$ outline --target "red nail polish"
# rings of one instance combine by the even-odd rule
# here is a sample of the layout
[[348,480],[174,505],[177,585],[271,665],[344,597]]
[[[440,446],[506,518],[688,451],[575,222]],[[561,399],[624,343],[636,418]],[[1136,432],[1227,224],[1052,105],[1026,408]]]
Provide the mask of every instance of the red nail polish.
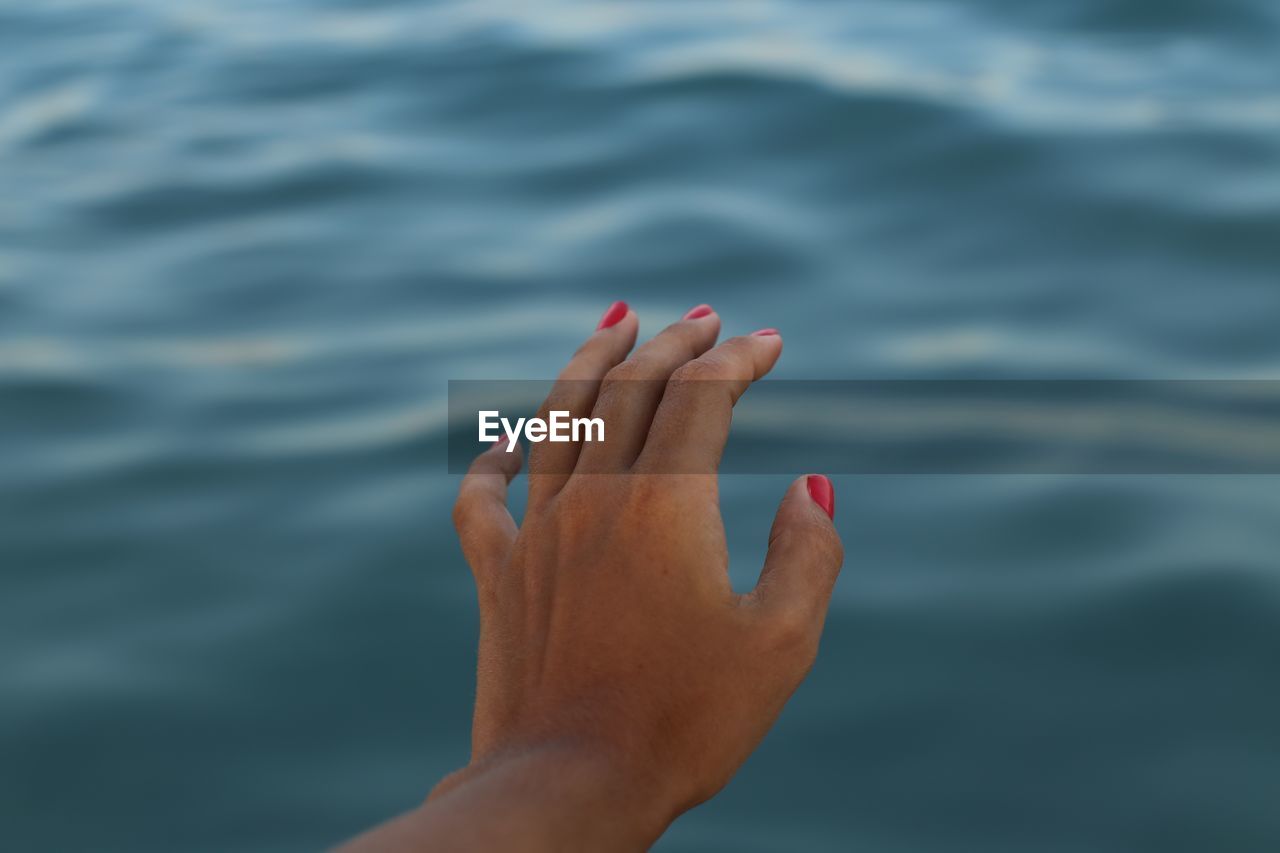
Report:
[[806,484],[810,497],[828,514],[829,518],[834,519],[835,500],[833,487],[831,481],[823,475],[807,475]]
[[625,317],[628,312],[629,308],[626,302],[622,301],[616,301],[607,309],[597,327],[597,331],[611,327],[619,322]]
[[780,334],[776,328],[763,328],[752,333],[752,336],[776,336]]
[[682,320],[689,320],[702,318],[713,312],[712,306],[705,304],[701,304],[691,309],[683,316]]

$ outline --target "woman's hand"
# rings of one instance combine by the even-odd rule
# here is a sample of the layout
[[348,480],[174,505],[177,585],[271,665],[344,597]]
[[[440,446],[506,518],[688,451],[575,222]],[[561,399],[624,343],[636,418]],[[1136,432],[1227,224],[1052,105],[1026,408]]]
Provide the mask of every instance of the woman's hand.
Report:
[[842,561],[842,547],[832,522],[834,495],[825,476],[802,477],[787,490],[772,526],[765,565],[756,589],[742,596],[732,592],[715,475],[737,397],[775,365],[783,340],[773,329],[716,343],[721,320],[702,305],[631,353],[639,327],[634,312],[617,302],[563,371],[544,408],[604,419],[607,443],[537,443],[529,456],[529,506],[519,529],[506,508],[507,485],[520,469],[522,452],[500,443],[479,456],[463,481],[453,517],[479,592],[480,638],[471,763],[442,782],[421,809],[365,837],[365,843],[472,849],[583,850],[644,849],[682,812],[719,792],[763,736],[814,661],[831,590]]

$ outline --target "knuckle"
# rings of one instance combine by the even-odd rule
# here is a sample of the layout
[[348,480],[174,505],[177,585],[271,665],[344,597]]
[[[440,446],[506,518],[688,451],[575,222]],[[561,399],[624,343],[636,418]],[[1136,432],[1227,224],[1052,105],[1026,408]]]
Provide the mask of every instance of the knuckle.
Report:
[[646,514],[663,501],[667,492],[665,485],[658,482],[664,478],[658,476],[641,476],[630,479],[627,492],[627,503],[633,512],[639,514]]
[[672,375],[672,380],[679,382],[702,381],[720,378],[722,373],[719,359],[712,357],[705,356],[700,358],[687,362],[675,370]]
[[477,529],[483,527],[489,507],[487,502],[482,495],[470,489],[464,488],[455,501],[452,512],[452,517],[455,528],[460,534],[464,536]]
[[778,545],[784,548],[810,552],[817,564],[837,568],[843,563],[844,555],[843,544],[838,535],[827,521],[815,518],[804,520],[776,531],[770,540],[770,546]]
[[830,523],[823,519],[814,519],[806,524],[804,534],[808,540],[817,561],[822,567],[828,567],[832,570],[838,569],[842,565],[844,558],[844,549],[842,541]]
[[468,500],[465,495],[460,495],[453,506],[452,515],[452,519],[455,529],[460,533],[464,532],[470,525],[473,515],[472,502]]
[[609,369],[605,376],[605,382],[611,382],[628,381],[640,378],[641,364],[638,360],[633,358],[622,362]]

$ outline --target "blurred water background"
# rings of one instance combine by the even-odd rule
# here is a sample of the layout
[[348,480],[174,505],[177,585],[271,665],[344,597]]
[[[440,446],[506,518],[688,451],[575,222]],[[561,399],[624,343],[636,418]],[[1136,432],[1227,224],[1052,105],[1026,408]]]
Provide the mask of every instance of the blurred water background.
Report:
[[[776,325],[787,340],[778,378],[1280,378],[1280,8],[1268,0],[922,0],[527,3],[307,0],[47,0],[0,5],[0,847],[8,851],[300,851],[320,848],[419,800],[437,778],[466,760],[476,625],[470,579],[447,520],[457,478],[444,471],[446,379],[551,377],[613,299],[629,299],[649,334],[701,301],[715,305],[731,333]],[[884,853],[1229,853],[1280,850],[1280,508],[1276,477],[838,476],[838,521],[849,553],[817,667],[764,745],[722,796],[678,821],[660,851],[880,851]],[[736,585],[751,585],[785,476],[732,476],[722,489]]]

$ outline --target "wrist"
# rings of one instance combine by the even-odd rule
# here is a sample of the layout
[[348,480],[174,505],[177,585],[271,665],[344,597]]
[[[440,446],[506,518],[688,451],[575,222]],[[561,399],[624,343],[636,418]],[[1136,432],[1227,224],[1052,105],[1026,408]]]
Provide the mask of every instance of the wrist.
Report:
[[463,799],[503,791],[516,806],[502,818],[508,822],[525,824],[528,832],[546,831],[558,844],[547,849],[647,849],[677,816],[679,809],[663,785],[661,775],[624,760],[599,744],[577,739],[557,739],[508,749],[467,766],[445,778],[431,793],[423,808],[446,807]]

